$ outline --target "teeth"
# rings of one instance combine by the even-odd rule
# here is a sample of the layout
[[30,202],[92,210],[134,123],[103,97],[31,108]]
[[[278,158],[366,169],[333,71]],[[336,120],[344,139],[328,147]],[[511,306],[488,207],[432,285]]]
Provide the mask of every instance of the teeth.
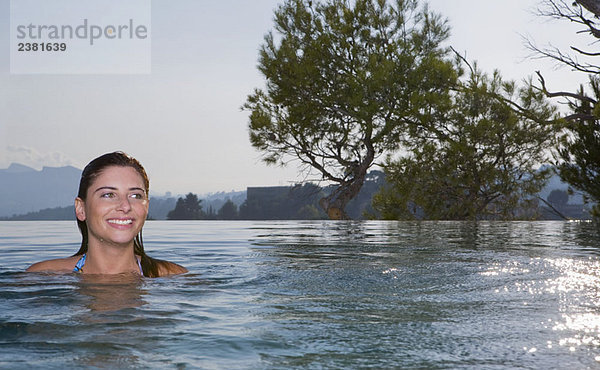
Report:
[[120,225],[125,225],[133,223],[131,222],[133,221],[129,219],[127,220],[110,220],[107,222]]

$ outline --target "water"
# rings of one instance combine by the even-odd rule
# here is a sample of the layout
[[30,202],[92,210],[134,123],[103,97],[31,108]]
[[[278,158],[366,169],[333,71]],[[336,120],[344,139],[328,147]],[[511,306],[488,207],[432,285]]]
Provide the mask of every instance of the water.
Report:
[[78,249],[79,236],[74,222],[0,222],[0,368],[154,368],[257,369],[308,368],[529,369],[600,368],[600,266],[599,229],[592,223],[541,222],[481,223],[443,222],[180,222],[153,221],[145,224],[145,244],[150,255],[180,263],[191,273],[171,278],[90,280],[82,275],[29,274],[21,272],[33,261],[72,254]]

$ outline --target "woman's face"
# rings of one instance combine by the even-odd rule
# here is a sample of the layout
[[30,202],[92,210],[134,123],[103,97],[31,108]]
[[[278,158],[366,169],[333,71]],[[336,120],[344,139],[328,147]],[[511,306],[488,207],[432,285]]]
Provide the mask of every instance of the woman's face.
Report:
[[81,221],[86,221],[90,242],[97,241],[114,245],[129,246],[137,234],[141,231],[148,212],[148,195],[145,189],[143,179],[135,169],[131,167],[111,166],[104,169],[87,190],[85,201],[77,197],[75,204],[77,218]]

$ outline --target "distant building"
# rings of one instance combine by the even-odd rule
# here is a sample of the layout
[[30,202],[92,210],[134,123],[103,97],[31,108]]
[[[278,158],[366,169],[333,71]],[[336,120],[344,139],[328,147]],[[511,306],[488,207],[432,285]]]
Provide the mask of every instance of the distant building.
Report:
[[257,220],[274,220],[297,219],[321,219],[326,218],[325,214],[319,210],[318,201],[323,195],[323,190],[316,185],[308,183],[303,185],[287,186],[259,187],[247,187],[246,201],[240,206],[239,215],[240,219]]
[[269,187],[247,187],[247,199],[259,201],[269,201],[274,198],[282,197],[286,197],[293,187],[290,186],[273,186]]

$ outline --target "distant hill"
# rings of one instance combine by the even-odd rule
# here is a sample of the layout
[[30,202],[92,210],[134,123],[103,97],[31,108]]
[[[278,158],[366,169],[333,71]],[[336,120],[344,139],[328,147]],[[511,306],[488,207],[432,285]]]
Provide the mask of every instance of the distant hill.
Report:
[[77,193],[81,170],[71,166],[59,167],[45,167],[39,171],[23,165],[13,163],[6,169],[0,169],[0,217],[5,217],[52,208],[68,206],[72,204]]
[[55,221],[60,220],[64,220],[75,221],[75,213],[74,206],[69,206],[65,207],[59,207],[43,209],[39,211],[8,217],[0,217],[0,220],[17,221],[37,221],[41,220],[45,221],[50,220]]

